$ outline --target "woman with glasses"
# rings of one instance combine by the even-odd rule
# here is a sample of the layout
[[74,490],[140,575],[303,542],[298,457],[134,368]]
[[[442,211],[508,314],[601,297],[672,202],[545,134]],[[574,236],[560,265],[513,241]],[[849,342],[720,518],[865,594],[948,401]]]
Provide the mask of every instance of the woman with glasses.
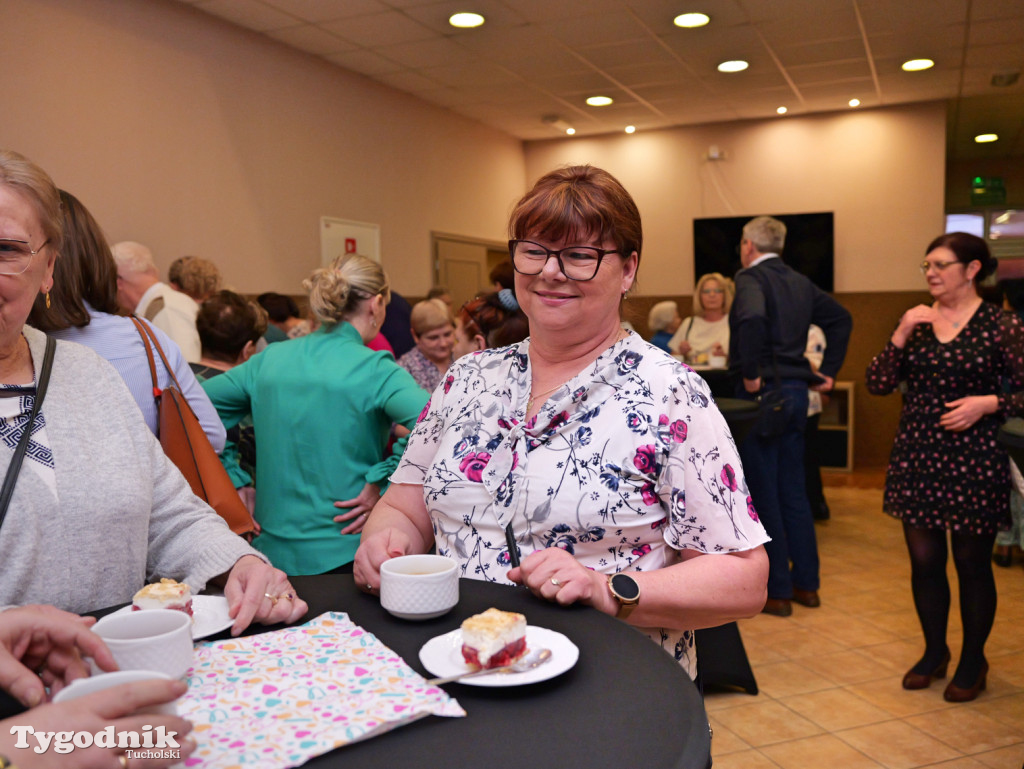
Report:
[[730,335],[728,316],[734,294],[733,282],[718,272],[704,274],[698,281],[693,296],[693,315],[684,320],[669,342],[669,351],[684,356],[685,361],[692,365],[709,365],[711,357],[727,358]]
[[329,266],[316,270],[303,284],[310,293],[310,307],[321,323],[316,331],[283,344],[274,344],[229,371],[202,383],[229,431],[251,412],[256,439],[256,519],[262,529],[252,544],[289,575],[349,571],[363,525],[401,454],[402,441],[396,454],[385,456],[391,423],[412,429],[429,396],[388,352],[373,351],[365,345],[377,335],[390,297],[389,281],[379,263],[361,255],[338,256]]
[[760,611],[766,599],[767,560],[762,543],[768,539],[750,502],[738,456],[724,420],[699,376],[621,326],[620,305],[635,281],[643,239],[639,212],[629,193],[609,173],[586,165],[547,173],[516,205],[510,220],[510,257],[516,273],[516,298],[529,321],[529,339],[458,359],[433,395],[388,490],[368,521],[355,565],[356,582],[371,592],[379,589],[381,562],[392,557],[431,549],[458,561],[463,577],[523,584],[539,597],[562,604],[583,603],[638,627],[694,674],[693,629],[718,625]]
[[1024,415],[1024,327],[1018,317],[982,300],[977,285],[995,271],[996,263],[983,239],[966,233],[950,233],[931,241],[921,266],[934,302],[910,308],[901,318],[884,350],[875,357],[867,371],[867,388],[874,394],[889,394],[900,386],[904,393],[901,417],[887,473],[883,510],[901,520],[911,562],[911,586],[925,641],[925,653],[902,679],[904,689],[921,689],[946,676],[950,655],[946,635],[951,592],[947,577],[947,531],[958,577],[963,638],[958,668],[943,695],[948,702],[972,701],[985,688],[988,664],[983,651],[996,610],[996,590],[990,558],[996,533],[1009,523],[1009,474],[1007,454],[996,444],[997,429],[1007,417]]

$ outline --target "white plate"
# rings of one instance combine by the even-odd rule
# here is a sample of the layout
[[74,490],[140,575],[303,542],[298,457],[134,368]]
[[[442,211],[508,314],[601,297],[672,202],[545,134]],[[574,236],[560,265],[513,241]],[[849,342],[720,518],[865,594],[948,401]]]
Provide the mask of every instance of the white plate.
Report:
[[[548,648],[552,653],[551,659],[539,667],[519,673],[498,673],[475,676],[459,682],[468,685],[487,687],[498,687],[515,686],[547,680],[565,672],[575,665],[579,656],[579,648],[563,634],[549,629],[528,625],[526,630],[527,654],[537,649]],[[461,652],[462,644],[461,628],[433,638],[420,649],[419,656],[421,662],[428,671],[440,678],[472,671],[472,667],[465,663]]]
[[[234,621],[228,614],[228,603],[225,596],[215,596],[199,595],[192,598],[193,621],[192,630],[192,640],[199,640],[220,632],[232,626]],[[133,611],[130,605],[117,610],[114,614],[120,614]]]

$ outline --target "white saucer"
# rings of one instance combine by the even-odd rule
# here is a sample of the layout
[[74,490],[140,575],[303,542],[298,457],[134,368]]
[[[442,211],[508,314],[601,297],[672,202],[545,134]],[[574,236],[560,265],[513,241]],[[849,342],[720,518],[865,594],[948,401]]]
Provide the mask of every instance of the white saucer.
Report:
[[[539,667],[519,673],[498,673],[475,676],[459,682],[468,685],[487,687],[502,687],[522,685],[551,679],[571,669],[577,662],[579,655],[579,648],[563,634],[549,629],[530,625],[526,630],[527,654],[537,649],[548,648],[552,653],[551,659]],[[440,678],[472,671],[472,667],[466,664],[461,654],[462,642],[461,629],[456,629],[445,634],[434,637],[421,648],[419,654],[420,661],[429,672]]]
[[[232,626],[234,621],[228,614],[228,603],[225,596],[215,596],[199,595],[192,598],[193,621],[192,628],[192,640],[199,640],[220,632]],[[133,611],[130,605],[120,609],[112,614],[121,614]]]

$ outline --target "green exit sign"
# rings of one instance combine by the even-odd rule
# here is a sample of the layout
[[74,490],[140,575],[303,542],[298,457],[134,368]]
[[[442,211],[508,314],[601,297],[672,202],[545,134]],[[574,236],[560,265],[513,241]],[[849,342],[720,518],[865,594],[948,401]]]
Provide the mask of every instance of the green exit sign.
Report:
[[1005,205],[1006,200],[1006,192],[1003,177],[985,177],[977,176],[972,179],[971,194],[971,206]]

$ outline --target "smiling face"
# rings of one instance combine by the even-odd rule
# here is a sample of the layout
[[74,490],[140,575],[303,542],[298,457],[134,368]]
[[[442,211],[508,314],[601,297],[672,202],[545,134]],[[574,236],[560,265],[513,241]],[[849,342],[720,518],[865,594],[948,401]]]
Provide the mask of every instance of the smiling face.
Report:
[[22,330],[37,295],[51,287],[56,254],[49,245],[42,245],[47,239],[35,207],[28,199],[9,185],[0,184],[0,237],[27,241],[31,248],[38,251],[32,258],[27,269],[19,275],[0,275],[0,354],[12,351],[19,342]]
[[717,280],[711,279],[706,281],[701,288],[701,302],[705,312],[710,311],[714,312],[723,310],[725,295],[724,289]]
[[454,329],[449,323],[441,327],[419,334],[413,330],[412,334],[417,347],[423,355],[436,364],[446,367],[451,363],[453,349],[455,345]]
[[[523,311],[530,320],[531,335],[559,332],[566,342],[612,333],[620,324],[619,306],[623,295],[633,284],[638,262],[638,255],[634,252],[624,256],[616,253],[604,255],[594,279],[587,281],[569,280],[560,270],[557,258],[549,258],[538,275],[516,274],[516,296]],[[593,238],[570,242],[546,240],[539,236],[532,236],[530,240],[554,251],[573,245],[587,245],[613,251],[617,245],[610,239],[600,242]]]

